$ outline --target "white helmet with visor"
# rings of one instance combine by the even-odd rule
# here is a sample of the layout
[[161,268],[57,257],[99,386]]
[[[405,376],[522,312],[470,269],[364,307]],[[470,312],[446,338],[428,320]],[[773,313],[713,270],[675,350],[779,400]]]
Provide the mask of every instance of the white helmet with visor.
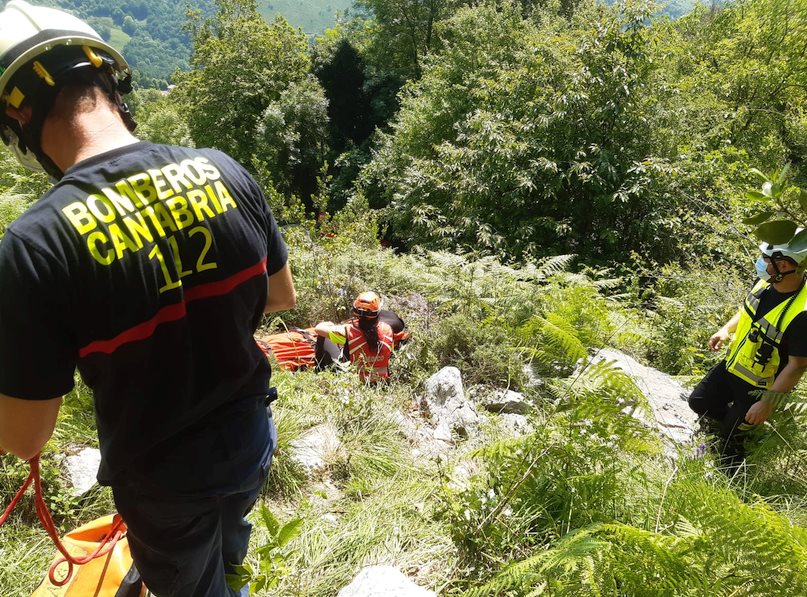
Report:
[[[792,242],[774,245],[769,243],[764,242],[760,244],[759,249],[763,255],[773,259],[779,259],[786,258],[792,260],[796,265],[800,265],[807,257],[807,246],[794,250],[791,245]],[[803,228],[798,228],[794,236],[802,232]]]
[[[131,91],[131,72],[126,60],[91,27],[73,15],[53,8],[33,6],[22,0],[10,0],[0,15],[0,137],[23,165],[32,169],[43,169],[57,179],[63,174],[42,151],[40,144],[41,128],[58,92],[65,83],[82,80],[99,86],[106,92],[119,108],[128,127],[133,130],[135,124],[119,95]],[[29,105],[32,110],[31,122],[23,126],[5,113],[7,108],[18,108]]]

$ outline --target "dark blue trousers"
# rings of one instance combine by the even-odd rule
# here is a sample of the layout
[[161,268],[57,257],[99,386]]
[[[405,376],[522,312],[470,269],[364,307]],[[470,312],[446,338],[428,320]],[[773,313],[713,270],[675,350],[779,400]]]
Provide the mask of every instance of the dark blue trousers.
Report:
[[[256,502],[269,471],[273,452],[277,443],[276,430],[268,408],[269,416],[259,423],[252,422],[254,429],[241,429],[246,433],[262,429],[267,433],[262,442],[267,445],[254,458],[257,466],[245,477],[228,479],[228,462],[209,462],[207,480],[221,478],[224,491],[217,495],[190,496],[172,494],[169,490],[160,496],[151,489],[143,491],[130,484],[112,487],[115,503],[128,528],[128,541],[136,567],[149,590],[159,597],[230,597],[239,594],[226,586],[225,574],[232,571],[233,566],[241,564],[247,554],[251,525],[245,518]],[[248,446],[254,442],[243,442],[243,437],[233,445]],[[236,457],[233,462],[244,460]],[[183,470],[176,473],[182,477]]]

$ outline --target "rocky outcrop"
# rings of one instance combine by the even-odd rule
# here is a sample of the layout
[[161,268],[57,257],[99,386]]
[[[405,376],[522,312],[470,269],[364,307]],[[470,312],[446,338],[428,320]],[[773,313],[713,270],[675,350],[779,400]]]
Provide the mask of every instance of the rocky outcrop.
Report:
[[436,593],[418,586],[398,570],[390,566],[370,566],[361,570],[351,583],[339,591],[337,597],[436,597]]
[[653,368],[645,366],[626,354],[614,349],[600,349],[593,361],[605,360],[615,362],[617,366],[630,376],[647,399],[651,412],[647,413],[637,410],[634,414],[649,424],[656,426],[667,441],[667,452],[674,457],[677,445],[690,443],[697,427],[697,415],[689,409],[687,402],[689,390],[670,376]]
[[455,367],[444,367],[428,379],[425,385],[426,393],[420,402],[421,409],[435,427],[434,438],[443,441],[451,441],[454,433],[462,437],[466,437],[477,428],[480,421],[480,417],[474,405],[466,399],[460,370]]

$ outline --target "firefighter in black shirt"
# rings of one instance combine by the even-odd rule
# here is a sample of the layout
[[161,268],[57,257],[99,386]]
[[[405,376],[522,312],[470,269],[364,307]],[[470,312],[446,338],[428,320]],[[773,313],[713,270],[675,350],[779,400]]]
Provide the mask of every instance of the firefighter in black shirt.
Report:
[[219,151],[159,145],[139,141],[132,133],[135,125],[121,96],[130,90],[130,70],[124,58],[81,20],[60,11],[11,0],[0,15],[0,132],[4,141],[24,165],[45,170],[55,181],[53,188],[11,225],[0,243],[0,447],[25,459],[35,456],[53,432],[63,395],[71,390],[76,369],[93,392],[102,460],[97,480],[111,486],[117,507],[128,526],[128,539],[136,565],[148,588],[159,596],[222,596],[238,594],[226,587],[225,574],[245,558],[250,528],[244,517],[254,503],[269,467],[277,439],[267,402],[270,367],[252,337],[263,313],[291,309],[296,299],[284,242],[259,187],[240,165]]

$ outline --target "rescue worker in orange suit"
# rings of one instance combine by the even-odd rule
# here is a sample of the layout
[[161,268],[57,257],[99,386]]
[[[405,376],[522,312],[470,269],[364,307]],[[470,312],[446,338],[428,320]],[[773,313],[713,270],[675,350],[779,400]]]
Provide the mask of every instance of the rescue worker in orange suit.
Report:
[[351,363],[355,363],[361,380],[371,383],[389,379],[389,363],[394,344],[394,334],[390,325],[379,320],[383,300],[376,292],[368,291],[360,294],[354,301],[352,311],[354,318],[344,324],[336,324],[327,321],[319,323],[315,328],[316,334],[343,348],[343,352]]
[[708,347],[715,352],[728,343],[727,357],[715,366],[694,389],[688,400],[690,408],[697,413],[714,421],[725,463],[731,467],[738,465],[744,457],[744,434],[753,427],[765,423],[774,409],[774,396],[789,392],[797,385],[807,367],[807,288],[803,271],[799,266],[807,260],[807,250],[787,244],[775,245],[762,242],[756,268],[759,279],[747,297],[742,308],[708,340]]
[[111,487],[116,506],[128,526],[128,541],[136,567],[128,580],[139,583],[137,572],[153,594],[163,597],[220,597],[249,593],[228,588],[225,576],[245,559],[251,527],[244,517],[254,504],[267,475],[277,438],[268,405],[271,368],[252,337],[264,313],[290,309],[296,300],[285,244],[259,187],[242,166],[220,151],[153,144],[133,136],[135,124],[121,96],[131,90],[131,70],[123,57],[84,22],[65,12],[10,0],[0,16],[0,137],[24,166],[46,171],[55,182],[51,189],[8,227],[0,245],[0,447],[24,459],[35,458],[54,430],[63,396],[72,390],[76,368],[93,394],[101,457],[97,481]]

